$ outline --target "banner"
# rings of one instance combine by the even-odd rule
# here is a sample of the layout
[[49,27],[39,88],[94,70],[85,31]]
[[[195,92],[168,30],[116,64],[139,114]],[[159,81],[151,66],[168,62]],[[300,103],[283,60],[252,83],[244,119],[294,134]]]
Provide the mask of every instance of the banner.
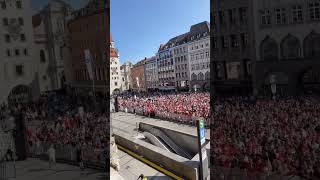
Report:
[[89,76],[89,77],[92,81],[93,77],[93,71],[92,67],[93,65],[91,56],[90,51],[89,49],[85,49],[84,51],[85,55],[85,64],[86,64]]
[[138,76],[137,78],[136,76],[137,86],[140,87],[139,80]]

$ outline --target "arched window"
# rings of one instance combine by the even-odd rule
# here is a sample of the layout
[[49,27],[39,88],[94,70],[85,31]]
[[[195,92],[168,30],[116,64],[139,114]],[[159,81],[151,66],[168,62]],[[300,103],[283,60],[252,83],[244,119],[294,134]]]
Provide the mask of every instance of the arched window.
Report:
[[289,34],[283,40],[281,44],[281,55],[283,59],[295,59],[300,57],[301,55],[301,48],[300,44],[299,39]]
[[268,36],[261,42],[260,49],[260,54],[261,60],[265,60],[272,61],[278,60],[278,45],[276,41]]
[[40,50],[40,61],[44,63],[46,62],[46,59],[44,50]]
[[193,80],[197,80],[197,76],[194,72],[191,76],[192,81]]
[[198,80],[201,80],[199,81],[204,80],[204,75],[201,71],[198,75]]
[[313,32],[311,32],[304,40],[304,54],[305,58],[313,58],[320,57],[320,34]]
[[210,78],[210,72],[206,72],[205,75],[205,80],[209,80]]

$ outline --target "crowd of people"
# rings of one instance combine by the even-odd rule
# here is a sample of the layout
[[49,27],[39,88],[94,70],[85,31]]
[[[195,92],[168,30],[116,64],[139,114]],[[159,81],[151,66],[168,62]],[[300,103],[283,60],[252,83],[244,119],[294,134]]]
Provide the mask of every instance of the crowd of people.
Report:
[[[60,145],[71,145],[75,147],[77,145],[93,147],[99,152],[107,148],[108,140],[107,132],[108,122],[108,111],[89,111],[80,105],[83,103],[78,103],[71,100],[66,96],[54,96],[54,98],[44,97],[41,101],[27,105],[24,109],[25,116],[28,126],[29,124],[27,134],[30,145],[38,141],[43,142],[47,142]],[[63,102],[59,100],[63,98]]]
[[142,111],[144,115],[150,115],[160,116],[164,114],[172,118],[176,117],[182,119],[184,118],[192,120],[192,117],[197,118],[202,117],[209,121],[210,117],[210,94],[207,92],[201,92],[197,93],[163,93],[141,94],[134,94],[118,96],[118,106],[121,111],[125,111],[129,109],[133,110],[135,112]]
[[[62,147],[66,147],[69,145],[75,148],[81,147],[83,149],[89,147],[94,149],[94,152],[98,159],[102,155],[108,154],[109,140],[108,128],[109,124],[109,118],[107,106],[101,105],[100,101],[106,101],[106,99],[98,99],[94,102],[88,97],[75,97],[53,93],[48,95],[44,95],[37,101],[24,104],[19,104],[19,103],[8,106],[2,106],[1,109],[12,115],[19,113],[23,116],[25,120],[27,140],[30,149],[41,143],[51,144],[52,145]],[[103,106],[106,109],[102,109]]]
[[214,117],[211,126],[211,160],[214,165],[221,166],[227,168],[239,168],[251,173],[255,172],[260,173],[274,172],[289,176],[297,175],[309,179],[316,177],[320,178],[320,103],[311,98],[304,97],[296,98],[288,98],[275,100],[265,99],[260,99],[253,101],[248,98],[238,97],[225,98],[215,99],[215,106]]

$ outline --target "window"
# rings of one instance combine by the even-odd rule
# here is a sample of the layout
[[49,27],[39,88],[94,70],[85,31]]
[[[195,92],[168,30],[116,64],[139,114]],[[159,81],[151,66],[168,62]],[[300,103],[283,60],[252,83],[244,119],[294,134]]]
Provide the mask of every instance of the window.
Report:
[[44,50],[40,50],[40,61],[44,63],[45,61],[46,63],[46,59]]
[[310,20],[320,20],[320,2],[313,2],[309,3],[309,16]]
[[45,74],[43,77],[43,80],[47,80],[47,76]]
[[28,56],[28,51],[25,47],[24,51],[24,55],[27,56]]
[[3,18],[3,24],[4,26],[8,26],[8,18]]
[[233,48],[238,48],[239,46],[239,44],[238,39],[236,35],[231,35],[231,44]]
[[235,13],[236,9],[229,9],[228,12],[229,16],[229,20],[230,24],[235,24],[236,20]]
[[206,52],[206,58],[209,58],[209,52]]
[[223,49],[224,48],[228,48],[229,46],[228,37],[227,36],[223,36],[222,38],[221,36],[222,44]]
[[10,37],[7,33],[5,36],[5,40],[8,44],[9,43],[11,42]]
[[219,20],[221,25],[224,25],[225,23],[225,15],[224,11],[219,11]]
[[216,37],[211,38],[213,39],[213,49],[217,49],[218,48],[217,39]]
[[20,50],[19,49],[15,49],[15,55],[18,56],[20,55]]
[[7,49],[6,52],[8,57],[12,56],[11,55],[11,53],[10,49]]
[[26,41],[26,39],[25,34],[21,34],[20,37],[20,38],[22,42]]
[[242,47],[247,47],[248,45],[248,33],[242,33],[241,36],[241,41]]
[[1,7],[2,9],[6,9],[6,2],[5,1],[1,1]]
[[296,5],[292,7],[292,22],[295,23],[299,23],[303,21],[302,8],[302,6],[300,5]]
[[23,65],[16,65],[15,67],[16,75],[18,76],[22,76],[24,73],[24,69]]
[[19,17],[18,19],[19,25],[24,25],[24,21],[22,17]]
[[248,19],[247,14],[247,8],[243,7],[244,8],[239,8],[239,17],[240,15],[239,19],[240,17],[240,22],[243,23],[247,23]]
[[286,9],[284,8],[278,8],[275,10],[276,18],[276,24],[286,24],[287,20],[287,18]]
[[261,21],[262,25],[270,25],[271,23],[271,15],[270,10],[264,10],[263,12],[262,10],[261,17]]
[[22,2],[20,1],[16,1],[16,7],[17,9],[21,9],[22,7]]

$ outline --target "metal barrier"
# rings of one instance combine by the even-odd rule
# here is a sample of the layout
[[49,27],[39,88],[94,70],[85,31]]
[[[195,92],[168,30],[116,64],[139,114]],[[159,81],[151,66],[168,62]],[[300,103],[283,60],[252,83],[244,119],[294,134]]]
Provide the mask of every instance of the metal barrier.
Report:
[[[196,123],[198,119],[198,117],[193,116],[189,116],[182,114],[171,113],[165,112],[156,112],[155,115],[155,117],[161,119],[176,123],[189,125],[192,126],[196,126]],[[127,113],[134,113],[138,115],[144,116],[148,116],[148,114],[144,109],[139,107],[135,108],[129,108],[121,107],[120,106],[119,111],[126,112],[126,108],[127,109]],[[206,120],[205,123],[205,127],[208,128],[210,127],[210,120]]]
[[4,162],[0,162],[0,180],[5,180],[11,178],[16,178],[16,172],[15,161],[2,161]]
[[211,178],[218,180],[305,180],[304,178],[296,176],[284,176],[278,173],[272,172],[267,172],[263,173],[257,172],[250,172],[236,168],[227,168],[216,166],[214,166],[210,168],[211,172]]
[[[106,161],[106,158],[103,150],[98,150],[92,147],[88,147],[83,149],[83,161],[85,165],[85,166],[94,168],[103,169],[107,168],[109,166],[109,162]],[[77,165],[77,152],[76,148],[71,145],[61,145],[57,144],[55,149],[56,151],[56,160],[71,163]],[[35,144],[37,143],[33,143],[34,145],[30,147],[29,148],[29,156],[34,157],[39,157],[44,159],[48,159],[47,151],[50,147],[51,143],[45,142],[41,142],[39,147],[38,148]]]

